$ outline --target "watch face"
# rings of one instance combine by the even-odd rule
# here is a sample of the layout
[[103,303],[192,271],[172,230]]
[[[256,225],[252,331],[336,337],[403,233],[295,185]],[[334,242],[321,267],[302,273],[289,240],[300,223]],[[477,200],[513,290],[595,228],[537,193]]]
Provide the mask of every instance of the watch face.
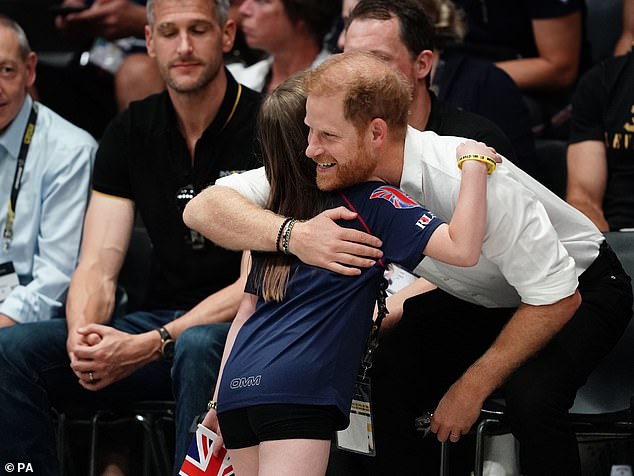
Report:
[[168,360],[172,360],[174,355],[175,343],[174,341],[170,339],[164,342],[161,348],[161,353],[164,359]]

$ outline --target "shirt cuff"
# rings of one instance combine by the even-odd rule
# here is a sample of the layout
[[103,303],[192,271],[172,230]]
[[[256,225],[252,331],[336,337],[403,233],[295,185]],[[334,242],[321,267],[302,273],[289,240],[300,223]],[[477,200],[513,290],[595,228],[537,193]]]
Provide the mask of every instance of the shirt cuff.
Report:
[[574,258],[568,257],[567,264],[552,274],[542,278],[537,282],[533,282],[524,286],[519,284],[516,288],[521,298],[522,303],[536,306],[553,304],[563,299],[572,295],[578,287],[578,279],[576,273]]

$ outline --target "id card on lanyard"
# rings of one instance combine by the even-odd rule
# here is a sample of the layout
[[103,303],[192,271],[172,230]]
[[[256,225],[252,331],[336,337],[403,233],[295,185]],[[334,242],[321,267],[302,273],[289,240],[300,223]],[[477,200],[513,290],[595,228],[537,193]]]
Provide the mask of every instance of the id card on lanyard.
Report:
[[344,450],[362,454],[369,456],[375,456],[375,451],[372,416],[371,401],[370,397],[371,391],[369,378],[363,378],[360,375],[356,380],[350,414],[350,425],[344,430],[338,431],[336,435],[337,443],[337,448]]
[[15,213],[18,196],[20,191],[22,175],[23,175],[28,152],[35,129],[38,111],[35,102],[32,107],[28,122],[23,135],[22,142],[19,153],[8,205],[8,209],[3,237],[3,248],[5,252],[9,250],[13,236],[13,228],[15,217]]
[[370,456],[376,456],[374,440],[371,401],[371,382],[368,372],[372,366],[375,353],[379,344],[379,331],[382,321],[388,313],[386,303],[388,282],[383,277],[379,283],[377,298],[377,318],[372,324],[370,335],[355,384],[350,413],[350,424],[345,430],[337,432],[337,448]]

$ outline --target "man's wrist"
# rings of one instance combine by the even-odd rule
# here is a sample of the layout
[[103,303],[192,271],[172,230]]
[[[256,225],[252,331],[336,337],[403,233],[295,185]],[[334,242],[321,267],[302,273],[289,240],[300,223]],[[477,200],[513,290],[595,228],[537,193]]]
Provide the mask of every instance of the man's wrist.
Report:
[[163,359],[168,360],[172,360],[174,353],[175,341],[172,337],[169,331],[164,327],[159,328],[155,329],[156,333],[159,336],[160,340],[158,348],[158,352]]
[[292,217],[285,217],[279,226],[278,231],[276,237],[275,243],[275,247],[277,252],[282,252],[282,242],[284,235],[286,229],[289,223],[292,219]]
[[2,313],[0,313],[0,327],[9,327],[17,324],[17,322],[7,315]]
[[292,240],[289,235],[289,239],[287,248],[288,254],[290,254],[298,257],[298,251],[300,251],[301,246],[303,226],[306,222],[303,220],[297,220],[293,227],[292,232]]

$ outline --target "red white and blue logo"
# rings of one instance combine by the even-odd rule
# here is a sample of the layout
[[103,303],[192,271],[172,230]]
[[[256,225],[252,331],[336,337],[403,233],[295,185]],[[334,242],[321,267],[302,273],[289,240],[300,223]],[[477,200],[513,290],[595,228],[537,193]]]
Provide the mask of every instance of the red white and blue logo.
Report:
[[424,230],[425,228],[435,217],[432,213],[428,211],[428,212],[424,213],[418,220],[416,224],[418,227]]
[[387,185],[384,185],[374,190],[370,196],[371,199],[381,198],[391,203],[395,208],[400,209],[422,208],[421,205],[403,191],[395,187]]
[[218,457],[213,456],[212,450],[217,435],[210,430],[200,424],[196,433],[192,440],[187,454],[179,472],[179,476],[236,476],[231,465],[229,456],[226,449],[223,446]]

